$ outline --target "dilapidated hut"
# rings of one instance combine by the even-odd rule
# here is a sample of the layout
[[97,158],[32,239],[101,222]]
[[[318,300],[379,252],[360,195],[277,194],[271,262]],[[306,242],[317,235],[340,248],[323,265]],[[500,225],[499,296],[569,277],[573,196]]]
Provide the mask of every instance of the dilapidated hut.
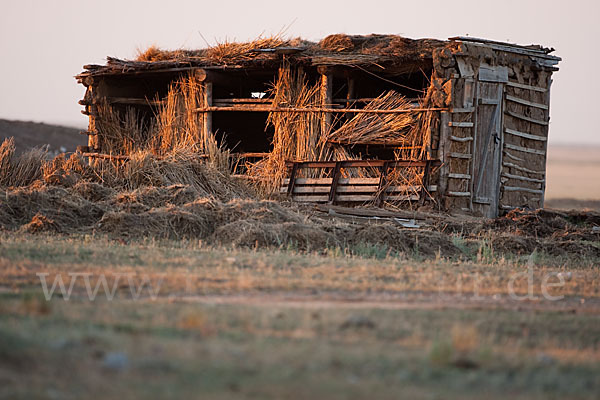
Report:
[[298,39],[262,38],[250,43],[226,43],[205,49],[168,51],[151,48],[132,61],[109,58],[106,65],[89,65],[75,78],[87,88],[82,104],[89,119],[89,146],[82,150],[91,160],[104,159],[126,160],[130,153],[144,148],[159,154],[181,145],[194,148],[200,157],[212,157],[219,152],[232,160],[234,172],[249,176],[267,191],[277,191],[298,201],[354,203],[431,203],[445,209],[492,217],[515,207],[538,208],[543,206],[551,76],[560,60],[551,50],[537,45],[524,46],[459,36],[445,41],[429,39],[414,40],[392,35],[351,36],[337,33],[315,43]]

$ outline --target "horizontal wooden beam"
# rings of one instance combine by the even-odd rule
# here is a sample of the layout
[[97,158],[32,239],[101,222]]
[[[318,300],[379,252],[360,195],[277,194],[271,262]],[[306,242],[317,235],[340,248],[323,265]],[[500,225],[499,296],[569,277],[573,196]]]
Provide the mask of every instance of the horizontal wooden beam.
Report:
[[467,136],[469,137],[464,137],[450,136],[450,139],[454,141],[460,142],[464,142],[473,141],[473,137]]
[[474,123],[472,122],[460,122],[450,121],[448,124],[448,126],[452,127],[463,128],[470,128],[474,126]]
[[[363,167],[381,167],[387,164],[390,168],[397,167],[425,167],[428,161],[431,166],[437,166],[441,163],[437,160],[422,161],[402,160],[347,160],[345,161],[339,161],[342,168]],[[297,162],[289,161],[285,163],[289,166],[297,164],[299,168],[335,168],[337,161],[309,161]]]
[[524,105],[541,109],[546,110],[550,109],[549,108],[546,104],[537,103],[522,99],[515,96],[509,95],[508,94],[504,97],[508,100]]
[[469,159],[473,158],[471,154],[459,153],[457,153],[453,152],[448,155],[452,158]]
[[294,107],[276,107],[256,105],[238,105],[234,106],[228,107],[219,106],[198,108],[193,111],[198,112],[271,112],[294,113],[312,113],[316,112],[329,113],[348,113],[381,114],[401,114],[415,112],[443,111],[448,109],[446,108],[425,108],[395,109],[386,110],[378,109],[373,110],[365,109],[341,108],[317,107],[304,107],[300,108]]
[[545,176],[545,171],[537,171],[526,168],[512,163],[507,162],[503,162],[503,166],[509,168],[511,168],[532,174],[535,174]]
[[459,179],[471,179],[471,175],[469,174],[452,173],[448,173],[448,178]]
[[524,181],[538,183],[544,183],[545,179],[530,178],[528,177],[506,173],[502,173],[501,175],[509,179],[521,180]]
[[528,139],[540,141],[547,141],[547,138],[542,136],[535,135],[506,128],[505,127],[505,132],[512,135]]
[[513,192],[519,191],[536,194],[543,194],[544,192],[543,190],[526,188],[521,187],[505,186],[504,187],[504,191]]
[[255,104],[253,103],[267,104],[271,103],[275,100],[271,98],[224,98],[220,99],[216,98],[218,99],[213,99],[213,104],[218,103],[222,103],[226,104],[231,103],[236,104],[240,103],[242,104],[246,103]]
[[548,89],[529,85],[528,85],[510,81],[509,80],[506,84],[509,86],[521,89],[534,91],[541,92],[545,93]]
[[340,140],[336,140],[330,139],[326,141],[329,143],[344,145],[361,145],[380,146],[393,148],[400,149],[418,149],[422,146],[405,146],[408,142],[397,142],[391,141],[387,142],[375,141],[368,141]]
[[464,192],[448,191],[447,194],[448,196],[457,197],[470,197],[472,193],[468,192]]
[[547,126],[549,122],[531,118],[508,110],[504,112],[510,116],[516,118],[529,122],[541,125]]
[[545,155],[547,151],[542,150],[532,149],[506,143],[504,145],[506,148],[522,152],[533,154],[541,155]]

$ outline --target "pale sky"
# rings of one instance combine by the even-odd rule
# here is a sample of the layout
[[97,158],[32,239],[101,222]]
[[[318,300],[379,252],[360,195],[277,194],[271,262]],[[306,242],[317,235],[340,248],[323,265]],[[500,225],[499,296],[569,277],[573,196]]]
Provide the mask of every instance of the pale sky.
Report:
[[81,71],[84,64],[104,62],[107,55],[123,58],[134,58],[137,49],[154,44],[164,48],[194,48],[207,47],[202,35],[210,44],[226,39],[244,41],[279,32],[285,27],[288,36],[317,40],[331,33],[365,34],[376,33],[398,34],[413,38],[429,37],[443,39],[454,36],[466,35],[523,44],[539,44],[556,48],[555,54],[563,58],[559,72],[555,73],[551,96],[550,143],[600,143],[597,103],[600,85],[596,68],[600,63],[600,52],[597,48],[600,37],[600,2],[591,0],[501,1],[469,0],[387,1],[364,0],[328,1],[209,1],[148,0],[140,1],[112,0],[95,1],[0,0],[0,118],[27,120],[70,125],[84,128],[88,123],[77,101],[83,97],[84,90],[72,77]]

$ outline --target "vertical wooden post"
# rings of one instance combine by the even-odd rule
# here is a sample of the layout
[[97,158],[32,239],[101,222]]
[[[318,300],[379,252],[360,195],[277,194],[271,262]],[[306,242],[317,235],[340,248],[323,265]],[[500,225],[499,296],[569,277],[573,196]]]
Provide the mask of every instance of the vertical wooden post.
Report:
[[341,161],[337,161],[334,168],[332,176],[332,181],[329,196],[329,204],[334,204],[337,191],[337,188],[338,182],[341,176],[341,167],[342,163]]
[[451,151],[450,129],[449,125],[450,119],[450,113],[446,111],[442,111],[440,114],[440,142],[438,146],[438,157],[442,163],[440,168],[439,183],[439,188],[438,192],[441,196],[445,196],[448,188],[448,176],[450,167],[449,163],[450,159],[449,155]]
[[[321,98],[322,106],[327,108],[331,107],[333,102],[332,98],[333,94],[333,76],[328,72],[324,71],[321,76]],[[322,134],[328,133],[331,127],[332,121],[332,113],[328,112],[323,112],[321,126]]]
[[291,168],[287,190],[287,194],[289,197],[293,197],[293,193],[295,185],[295,183],[298,167],[298,162],[294,162]]
[[[212,132],[212,112],[204,112],[203,129],[203,137],[205,141]],[[213,82],[204,82],[204,97],[205,107],[209,107],[213,105]]]

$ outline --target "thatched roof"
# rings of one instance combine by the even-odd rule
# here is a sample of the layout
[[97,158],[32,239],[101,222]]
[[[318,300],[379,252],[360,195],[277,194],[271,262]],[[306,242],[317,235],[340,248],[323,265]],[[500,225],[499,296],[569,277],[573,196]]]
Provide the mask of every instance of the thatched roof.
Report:
[[316,43],[300,39],[285,39],[278,37],[260,38],[254,41],[245,43],[226,42],[205,49],[168,51],[152,47],[139,54],[136,60],[124,60],[107,57],[107,65],[87,65],[83,67],[87,70],[78,76],[117,74],[137,71],[170,69],[192,67],[261,68],[278,65],[284,56],[299,63],[316,66],[323,65],[342,65],[363,67],[378,66],[391,66],[409,62],[414,63],[431,63],[433,50],[443,46],[449,42],[432,39],[410,39],[395,35],[379,35],[375,34],[363,36],[355,35],[336,34],[331,35]]

